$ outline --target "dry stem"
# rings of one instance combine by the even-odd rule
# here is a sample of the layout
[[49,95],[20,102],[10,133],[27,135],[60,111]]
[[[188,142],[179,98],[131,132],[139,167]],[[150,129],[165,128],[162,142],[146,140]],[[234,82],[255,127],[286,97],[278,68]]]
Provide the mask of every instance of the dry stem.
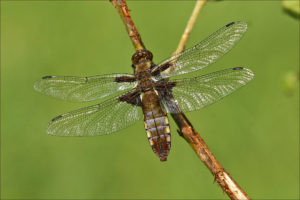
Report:
[[116,9],[120,16],[124,24],[130,38],[136,50],[146,49],[137,30],[133,22],[129,13],[129,10],[126,4],[125,0],[110,0],[113,5]]
[[193,28],[199,14],[201,10],[206,2],[206,0],[198,0],[196,3],[196,4],[188,22],[184,32],[182,36],[180,41],[176,50],[173,54],[173,56],[174,56],[182,52],[184,49],[186,43]]
[[[192,125],[184,114],[185,113],[180,113],[176,114],[171,114],[174,120],[180,129],[178,132],[190,145],[204,164],[206,165],[213,175],[215,180],[216,180],[224,192],[232,199],[236,199],[243,200],[250,199],[247,195],[224,169],[214,156],[204,141],[196,131]],[[136,50],[145,49],[145,48],[130,16],[125,0],[111,0],[112,3],[121,17],[124,23],[131,40]],[[188,23],[188,24],[176,51],[175,51],[173,55],[177,54],[183,51],[185,45],[191,31],[194,25],[198,15],[206,0],[197,1],[196,5]]]
[[232,178],[225,170],[217,160],[209,149],[205,142],[195,130],[192,125],[184,114],[185,113],[179,113],[175,114],[172,114],[173,119],[180,128],[179,133],[190,145],[197,155],[212,173],[215,179],[222,189],[231,199],[235,199],[242,200],[250,199],[249,197]]

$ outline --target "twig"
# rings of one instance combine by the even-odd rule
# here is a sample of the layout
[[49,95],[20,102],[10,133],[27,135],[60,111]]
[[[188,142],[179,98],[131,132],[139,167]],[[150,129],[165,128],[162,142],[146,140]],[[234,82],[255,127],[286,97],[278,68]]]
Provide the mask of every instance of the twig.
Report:
[[[172,55],[172,56],[176,56],[177,55],[183,51],[185,47],[185,45],[194,26],[198,16],[201,10],[205,4],[206,2],[206,0],[197,0],[193,11],[190,17],[186,27],[183,33],[180,41],[176,50]],[[164,73],[171,74],[174,69],[174,66],[172,65],[171,64],[167,70],[164,71],[166,72]]]
[[188,142],[202,162],[204,163],[214,176],[215,181],[219,184],[223,191],[227,193],[230,198],[236,200],[243,200],[250,199],[249,197],[232,178],[225,170],[217,160],[209,149],[205,142],[195,130],[192,125],[184,114],[185,113],[178,113],[176,114],[171,114],[173,118],[176,123],[180,128],[179,132],[182,137]]
[[119,14],[125,26],[129,36],[136,50],[140,50],[145,49],[145,47],[137,30],[133,22],[129,13],[129,10],[126,4],[125,0],[110,0],[113,5]]
[[[218,183],[224,192],[232,199],[236,199],[243,200],[250,199],[248,196],[231,177],[224,169],[214,156],[204,141],[200,136],[195,130],[192,125],[184,114],[185,113],[179,113],[175,114],[171,114],[174,120],[180,129],[178,132],[190,145],[196,153],[201,160],[213,174],[214,178]],[[130,16],[128,10],[125,0],[111,0],[112,3],[121,17],[129,34],[131,40],[136,50],[143,49],[145,48]],[[173,55],[177,54],[183,51],[186,42],[196,20],[198,15],[206,0],[197,1],[196,5],[188,23],[187,27],[184,33],[177,49]]]
[[182,36],[180,41],[176,50],[173,54],[173,56],[174,56],[182,52],[184,49],[186,43],[193,28],[199,14],[201,10],[206,2],[206,0],[198,0],[196,3],[196,4],[188,22],[184,32]]

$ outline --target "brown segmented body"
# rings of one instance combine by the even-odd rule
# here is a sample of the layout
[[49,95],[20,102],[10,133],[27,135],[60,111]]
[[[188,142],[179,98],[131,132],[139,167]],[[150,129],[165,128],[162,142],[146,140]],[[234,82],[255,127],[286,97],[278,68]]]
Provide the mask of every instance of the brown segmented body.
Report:
[[141,104],[143,111],[145,128],[147,137],[150,144],[154,153],[159,157],[161,161],[166,161],[171,146],[171,142],[170,129],[167,114],[161,106],[159,97],[155,90],[154,86],[155,84],[150,72],[150,70],[153,66],[152,59],[152,54],[148,51],[143,51],[141,52],[137,52],[133,57],[133,65],[135,68],[135,72],[138,82],[138,88],[141,92]]
[[142,103],[144,118],[144,123],[147,136],[150,144],[155,154],[159,157],[161,161],[166,161],[171,146],[171,142],[170,129],[168,120],[167,115],[160,105],[159,98],[157,94],[156,94],[154,90],[150,90],[145,92],[142,98]]

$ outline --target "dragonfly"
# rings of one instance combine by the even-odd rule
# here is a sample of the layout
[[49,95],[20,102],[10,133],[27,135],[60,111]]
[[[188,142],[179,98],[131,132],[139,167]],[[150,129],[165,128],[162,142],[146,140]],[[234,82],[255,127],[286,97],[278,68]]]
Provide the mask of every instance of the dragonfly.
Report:
[[226,25],[195,46],[188,49],[177,55],[165,60],[156,66],[153,62],[153,56],[151,52],[145,49],[137,51],[132,57],[132,66],[135,74],[112,74],[87,77],[65,76],[44,76],[34,84],[35,90],[43,94],[64,100],[75,102],[88,102],[111,96],[109,99],[95,105],[89,106],[57,116],[48,123],[46,131],[49,135],[62,136],[96,136],[110,134],[119,131],[132,125],[143,118],[147,138],[153,151],[161,161],[166,161],[171,147],[171,138],[169,120],[167,114],[194,111],[216,102],[249,82],[254,77],[254,73],[249,69],[241,67],[235,67],[191,78],[175,78],[181,75],[197,71],[207,67],[228,52],[240,39],[247,30],[246,22],[237,21]]

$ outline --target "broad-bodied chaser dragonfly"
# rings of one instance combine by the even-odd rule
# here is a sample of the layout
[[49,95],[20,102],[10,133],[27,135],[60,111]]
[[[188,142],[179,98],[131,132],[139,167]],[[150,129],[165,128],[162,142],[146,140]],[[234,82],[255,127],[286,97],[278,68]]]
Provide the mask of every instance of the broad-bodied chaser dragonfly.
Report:
[[38,92],[64,100],[76,102],[84,102],[96,100],[115,94],[115,97],[98,104],[73,111],[56,117],[50,121],[47,127],[47,133],[51,135],[62,136],[95,136],[109,134],[116,132],[133,124],[141,118],[139,110],[141,108],[143,112],[145,129],[148,140],[155,154],[164,162],[167,158],[171,144],[170,128],[167,113],[176,113],[196,110],[213,103],[219,100],[249,82],[254,76],[253,72],[248,69],[240,67],[231,68],[192,78],[176,79],[170,79],[173,77],[199,70],[204,68],[213,63],[220,57],[227,53],[242,36],[245,32],[248,25],[244,22],[232,22],[223,27],[195,46],[156,65],[152,61],[153,56],[151,52],[147,50],[139,50],[132,57],[132,66],[134,69],[134,74],[115,74],[86,77],[64,76],[46,76],[42,78],[35,83],[34,87]]

